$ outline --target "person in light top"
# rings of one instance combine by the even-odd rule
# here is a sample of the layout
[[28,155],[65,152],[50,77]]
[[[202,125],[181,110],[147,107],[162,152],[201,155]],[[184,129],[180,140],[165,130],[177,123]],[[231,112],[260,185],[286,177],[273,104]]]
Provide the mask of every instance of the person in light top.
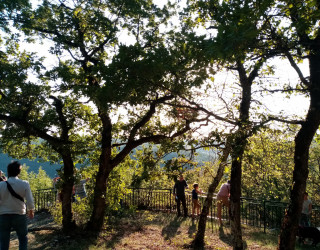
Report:
[[299,225],[305,227],[310,227],[311,224],[310,221],[312,209],[312,204],[311,200],[308,199],[308,193],[306,192],[305,191],[304,196],[303,205],[301,214],[300,221]]
[[[34,202],[29,183],[27,181],[21,180],[17,177],[20,173],[21,169],[21,164],[16,161],[9,164],[7,168],[8,174],[8,180],[0,182],[0,246],[1,250],[5,250],[9,249],[10,239],[10,233],[11,229],[15,230],[17,234],[19,242],[19,250],[26,250],[27,248],[28,240],[27,235],[28,231],[27,226],[27,221],[26,214],[28,214],[29,218],[33,220],[34,214]],[[16,196],[13,195],[9,190],[9,184],[12,188],[13,192]]]
[[217,214],[219,222],[219,225],[222,225],[222,221],[221,217],[222,207],[223,205],[229,208],[230,187],[230,180],[228,180],[227,183],[225,183],[221,186],[219,191],[217,195]]

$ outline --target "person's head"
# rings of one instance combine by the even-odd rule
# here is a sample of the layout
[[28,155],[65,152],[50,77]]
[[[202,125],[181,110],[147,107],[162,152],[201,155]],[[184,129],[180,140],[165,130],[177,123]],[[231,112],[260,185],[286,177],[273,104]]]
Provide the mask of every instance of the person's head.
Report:
[[15,162],[11,162],[7,167],[8,177],[15,177],[19,175],[21,171],[21,164],[17,161],[13,161]]
[[308,193],[306,191],[304,194],[304,199],[307,200],[308,198]]
[[181,175],[183,174],[179,175],[179,181],[183,181],[184,179],[183,175]]
[[199,186],[198,183],[194,183],[193,186],[194,189],[198,189]]

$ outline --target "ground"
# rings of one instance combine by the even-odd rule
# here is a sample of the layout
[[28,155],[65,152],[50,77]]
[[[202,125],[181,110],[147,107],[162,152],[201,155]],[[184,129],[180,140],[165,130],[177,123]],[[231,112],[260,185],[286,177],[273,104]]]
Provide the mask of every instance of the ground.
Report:
[[[162,249],[188,249],[196,231],[197,221],[190,218],[177,217],[173,214],[160,213],[144,211],[139,211],[134,213],[108,217],[108,225],[99,236],[97,240],[90,237],[83,231],[71,232],[67,235],[62,233],[59,226],[54,223],[52,217],[47,213],[37,213],[34,220],[29,222],[29,249],[45,250],[49,250],[61,249],[66,250],[77,249],[82,250],[88,249],[92,250],[99,249],[150,249],[155,250]],[[250,227],[243,227],[243,238],[247,249],[276,249],[277,243],[277,231],[268,231],[264,234],[263,229],[259,229]],[[218,227],[216,223],[211,221],[207,224],[206,239],[206,245],[205,249],[214,249],[218,250],[225,249],[232,249],[231,244],[230,228],[225,221],[224,227]],[[18,241],[13,233],[10,249],[18,249]],[[311,246],[297,246],[297,249],[312,249]]]

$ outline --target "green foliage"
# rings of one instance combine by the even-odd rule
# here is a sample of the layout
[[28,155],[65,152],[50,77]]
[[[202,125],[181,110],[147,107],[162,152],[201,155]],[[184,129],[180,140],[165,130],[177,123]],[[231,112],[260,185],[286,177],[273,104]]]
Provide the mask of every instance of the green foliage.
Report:
[[62,225],[62,219],[63,221],[62,212],[62,203],[60,202],[56,202],[56,205],[51,207],[50,208],[49,210],[51,215],[52,215],[54,220],[58,225]]
[[39,168],[38,173],[34,173],[33,171],[29,172],[28,171],[28,167],[24,166],[23,166],[21,170],[21,172],[19,176],[20,179],[28,181],[30,185],[32,191],[37,191],[35,190],[51,188],[54,186],[51,179],[41,167]]
[[292,178],[291,174],[293,170],[293,164],[294,144],[293,140],[294,134],[286,134],[281,131],[264,131],[266,132],[261,132],[250,139],[250,143],[244,156],[243,171],[243,181],[242,185],[243,189],[243,195],[249,197],[273,200],[288,201]]
[[310,148],[309,169],[309,173],[307,183],[307,191],[311,200],[316,204],[320,204],[320,196],[319,192],[320,188],[320,145],[318,140],[313,142]]
[[[108,183],[106,191],[106,203],[107,207],[105,212],[105,216],[112,214],[121,209],[120,202],[129,191],[127,188],[131,177],[130,172],[131,165],[132,161],[128,158],[111,172]],[[82,179],[87,179],[85,186],[86,187],[87,197],[80,199],[79,197],[75,197],[75,202],[72,202],[72,211],[74,215],[74,219],[79,226],[83,226],[87,223],[90,218],[93,209],[92,205],[94,193],[94,188],[96,180],[95,176],[97,175],[98,167],[97,165],[90,165],[88,166],[83,166],[80,170],[76,171],[76,184]],[[50,210],[56,222],[62,224],[62,210],[61,203],[57,201],[57,206]],[[93,160],[94,156],[90,158]]]

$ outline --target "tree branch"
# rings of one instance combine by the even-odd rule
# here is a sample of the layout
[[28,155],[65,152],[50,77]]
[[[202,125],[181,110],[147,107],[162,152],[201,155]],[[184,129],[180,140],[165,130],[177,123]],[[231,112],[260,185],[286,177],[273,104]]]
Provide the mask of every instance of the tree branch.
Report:
[[228,123],[234,125],[236,125],[236,122],[220,116],[215,114],[212,112],[206,109],[199,104],[195,102],[189,100],[185,98],[181,98],[186,101],[192,105],[193,105],[197,108],[195,108],[188,106],[181,106],[179,107],[183,107],[191,109],[195,111],[201,111],[208,115],[213,117],[218,120],[227,122]]
[[31,135],[42,138],[42,139],[46,140],[53,145],[57,146],[58,147],[62,144],[67,143],[71,143],[69,142],[52,136],[48,134],[43,130],[37,128],[34,124],[30,123],[23,119],[22,119],[1,114],[0,115],[0,120],[3,120],[7,122],[12,123],[16,125],[21,126],[25,131],[27,135]]
[[284,52],[290,63],[293,68],[294,68],[298,75],[302,83],[303,83],[308,87],[310,87],[310,83],[303,75],[300,69],[295,62],[292,56],[289,52],[288,50],[284,50]]
[[66,141],[67,141],[69,137],[68,133],[70,129],[67,124],[67,121],[63,113],[63,106],[64,106],[61,100],[55,97],[50,95],[49,98],[54,100],[53,106],[54,105],[59,118],[59,123],[60,121],[62,131],[61,134],[61,138]]
[[126,145],[120,153],[116,155],[114,159],[112,160],[111,161],[111,166],[115,166],[121,162],[127,155],[129,155],[132,150],[137,147],[145,143],[153,142],[154,143],[158,143],[162,140],[167,139],[173,140],[173,139],[182,135],[191,129],[190,126],[191,121],[186,121],[186,123],[185,127],[171,135],[155,135],[144,137],[134,141],[128,141]]
[[301,125],[306,121],[298,120],[287,120],[271,116],[269,118],[270,122],[271,120],[276,121],[277,121],[289,124],[296,124]]
[[128,142],[133,141],[134,138],[137,133],[137,131],[147,123],[151,118],[155,112],[156,111],[156,107],[157,105],[173,98],[175,97],[172,95],[168,95],[170,96],[165,96],[158,99],[152,102],[148,111],[142,118],[139,122],[135,124],[130,133],[128,140]]

